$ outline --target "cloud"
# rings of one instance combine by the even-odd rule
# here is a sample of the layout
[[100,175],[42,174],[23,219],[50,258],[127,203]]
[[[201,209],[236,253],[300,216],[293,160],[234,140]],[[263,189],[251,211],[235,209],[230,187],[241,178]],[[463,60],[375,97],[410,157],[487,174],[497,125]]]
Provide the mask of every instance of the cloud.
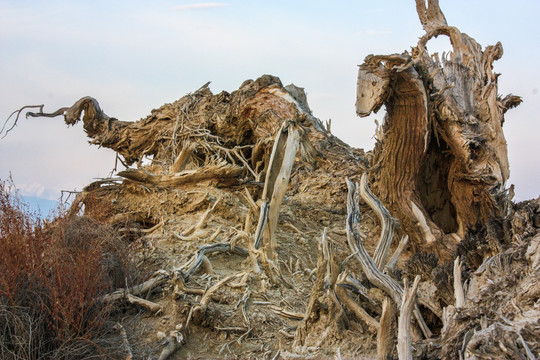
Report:
[[211,8],[224,7],[230,5],[225,3],[219,3],[215,2],[213,3],[200,3],[188,4],[175,6],[174,5],[173,10],[181,10],[200,9]]
[[31,196],[42,197],[45,191],[45,186],[39,183],[35,182],[32,183],[18,184],[17,187],[22,195],[27,196]]

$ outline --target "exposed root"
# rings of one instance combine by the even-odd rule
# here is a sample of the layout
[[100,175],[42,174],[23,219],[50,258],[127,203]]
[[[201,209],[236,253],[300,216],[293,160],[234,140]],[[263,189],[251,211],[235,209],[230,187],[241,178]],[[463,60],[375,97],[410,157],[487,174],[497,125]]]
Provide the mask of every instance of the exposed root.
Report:
[[[195,256],[178,270],[182,272],[185,280],[186,280],[196,272],[201,265],[205,256],[218,252],[226,252],[230,251],[244,256],[250,254],[246,250],[239,247],[232,246],[228,243],[218,243],[214,244],[211,244],[200,247]],[[186,267],[188,270],[183,271]]]
[[[377,332],[379,328],[379,322],[372,317],[357,303],[349,296],[344,288],[336,285],[334,286],[334,290],[340,302],[356,316],[356,318],[368,326],[371,331]],[[337,282],[338,284],[343,281],[347,274],[342,272],[338,277]]]
[[145,308],[149,310],[156,315],[162,312],[163,309],[161,305],[155,303],[141,298],[134,295],[128,293],[126,294],[122,291],[117,291],[113,293],[105,296],[101,299],[106,302],[113,302],[121,300],[125,300],[131,304],[137,305]]
[[186,327],[187,329],[192,319],[195,324],[200,324],[203,315],[207,308],[213,294],[220,288],[227,283],[234,279],[244,276],[245,272],[242,273],[231,275],[221,280],[207,290],[204,294],[199,304],[192,307],[186,321]]
[[275,306],[270,306],[269,308],[274,312],[279,315],[293,320],[303,320],[305,316],[304,314],[294,312]]
[[462,280],[461,273],[461,262],[458,256],[454,262],[454,266],[453,270],[454,276],[454,289],[455,301],[456,299],[455,305],[457,309],[464,307],[465,303],[465,297]]

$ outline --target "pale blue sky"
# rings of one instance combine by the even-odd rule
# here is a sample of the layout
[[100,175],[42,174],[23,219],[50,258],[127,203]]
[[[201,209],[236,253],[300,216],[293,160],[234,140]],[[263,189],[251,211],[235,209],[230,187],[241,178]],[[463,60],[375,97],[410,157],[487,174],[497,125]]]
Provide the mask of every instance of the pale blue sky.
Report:
[[[400,53],[414,45],[423,32],[416,14],[414,0],[368,1],[177,1],[0,1],[0,117],[2,121],[14,110],[25,104],[45,104],[48,110],[70,105],[83,96],[89,95],[98,99],[107,114],[123,120],[137,120],[164,103],[173,101],[209,81],[214,92],[235,90],[244,80],[266,74],[278,75],[286,85],[292,82],[306,89],[314,115],[324,120],[332,117],[333,133],[353,146],[369,149],[373,146],[374,118],[381,120],[382,114],[364,120],[355,116],[354,107],[357,67],[368,54]],[[525,199],[539,196],[540,160],[536,154],[540,130],[540,104],[538,62],[540,55],[540,8],[538,0],[488,1],[439,0],[450,25],[457,26],[485,46],[501,41],[505,51],[503,58],[495,63],[495,71],[502,73],[499,91],[504,95],[511,92],[523,96],[524,104],[508,113],[504,129],[508,140],[512,183],[516,183],[517,199]],[[10,171],[23,193],[47,197],[58,197],[60,189],[80,189],[95,177],[108,175],[114,164],[114,152],[88,146],[81,125],[69,129],[58,119],[22,119],[16,129],[0,142],[0,177],[5,178]],[[449,48],[447,40],[427,44],[431,51]]]

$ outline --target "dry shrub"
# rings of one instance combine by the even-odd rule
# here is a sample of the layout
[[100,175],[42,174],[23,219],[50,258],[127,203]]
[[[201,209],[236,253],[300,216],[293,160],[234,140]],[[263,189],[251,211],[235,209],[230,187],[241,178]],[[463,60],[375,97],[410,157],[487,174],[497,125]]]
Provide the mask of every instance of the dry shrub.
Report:
[[0,182],[0,289],[0,359],[88,358],[94,356],[101,357],[115,351],[108,347],[114,345],[110,338],[111,325],[107,322],[112,308],[99,300],[103,294],[123,285],[127,272],[127,245],[116,236],[112,228],[89,219],[76,217],[60,217],[45,225],[22,204],[11,183]]

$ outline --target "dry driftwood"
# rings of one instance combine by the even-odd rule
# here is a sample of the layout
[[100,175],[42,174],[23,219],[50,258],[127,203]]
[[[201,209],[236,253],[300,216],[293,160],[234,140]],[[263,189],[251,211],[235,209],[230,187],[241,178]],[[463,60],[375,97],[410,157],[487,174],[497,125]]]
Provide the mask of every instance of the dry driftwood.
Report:
[[[298,326],[294,343],[294,348],[306,348],[311,329],[323,318],[323,323],[318,325],[317,328],[324,329],[323,333],[311,341],[314,341],[320,345],[340,332],[340,321],[342,321],[343,311],[335,292],[336,284],[339,274],[339,269],[334,254],[332,245],[328,243],[327,234],[327,228],[324,229],[321,240],[318,245],[319,249],[316,271],[316,283],[311,292],[307,308],[303,320]],[[327,314],[322,318],[321,313]]]
[[233,280],[237,278],[245,276],[245,272],[243,272],[238,274],[230,275],[219,281],[207,290],[205,292],[201,299],[200,303],[192,307],[188,316],[186,323],[186,329],[192,319],[195,324],[200,324],[203,315],[207,309],[208,306],[213,294],[224,285]]
[[161,175],[153,174],[141,169],[129,169],[118,173],[118,175],[133,181],[155,186],[168,188],[181,186],[190,183],[198,183],[206,181],[211,181],[217,184],[222,184],[226,182],[235,182],[242,171],[241,167],[229,164],[225,162],[214,163],[207,165],[195,170],[187,170],[170,174]]
[[163,309],[161,305],[125,292],[120,290],[110,294],[106,295],[101,299],[105,302],[113,302],[121,300],[125,300],[131,304],[137,305],[145,308],[156,314],[160,313]]
[[378,331],[380,326],[378,321],[375,319],[364,309],[349,296],[344,287],[338,286],[340,282],[342,282],[347,273],[341,273],[337,280],[337,284],[334,286],[334,290],[339,301],[348,309],[355,315],[358,320],[367,325],[370,330],[375,332]]
[[454,262],[453,275],[454,273],[454,292],[456,301],[455,306],[457,309],[462,308],[465,304],[465,295],[463,287],[461,272],[461,262],[458,256]]
[[358,219],[359,213],[357,196],[358,192],[357,187],[348,179],[346,179],[348,188],[347,209],[348,213],[346,226],[348,243],[351,250],[355,257],[360,263],[364,272],[369,280],[376,286],[387,293],[393,300],[397,304],[401,302],[403,290],[399,284],[387,274],[381,272],[373,260],[364,247],[362,238],[358,230]]
[[132,360],[133,358],[133,354],[128,340],[126,331],[124,327],[119,323],[117,323],[114,327],[115,330],[119,330],[120,331],[120,335],[122,339],[122,343],[126,354],[125,360]]
[[[213,253],[220,252],[232,252],[236,253],[240,255],[248,255],[248,253],[245,249],[233,246],[229,243],[217,243],[215,244],[205,245],[199,248],[195,256],[189,262],[179,269],[184,279],[186,280],[195,273],[203,262],[204,257]],[[186,271],[182,271],[182,270],[187,267]]]

